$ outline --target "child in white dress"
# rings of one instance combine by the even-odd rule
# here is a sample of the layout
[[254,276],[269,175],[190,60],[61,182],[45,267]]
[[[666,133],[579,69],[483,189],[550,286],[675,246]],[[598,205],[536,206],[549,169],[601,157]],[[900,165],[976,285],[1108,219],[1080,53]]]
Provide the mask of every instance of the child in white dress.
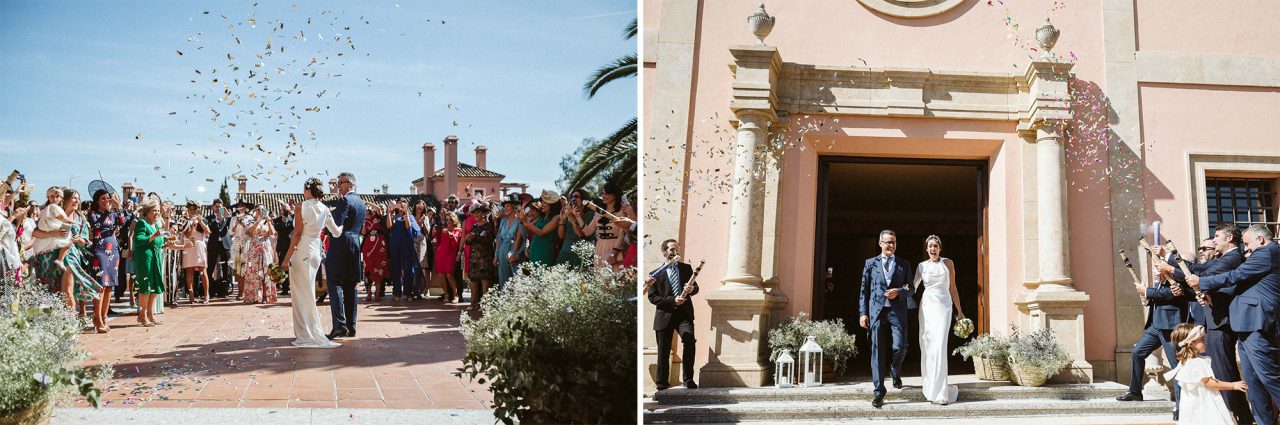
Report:
[[[62,190],[57,187],[52,187],[47,192],[47,202],[41,210],[37,228],[42,231],[53,232],[67,230],[73,225],[73,221],[60,206],[63,196]],[[70,249],[71,243],[71,236],[69,234],[63,237],[36,238],[32,247],[35,253],[41,253],[54,250],[58,250],[54,263],[58,268],[65,271],[66,267],[64,260]]]
[[1176,355],[1180,365],[1165,374],[1166,379],[1176,379],[1181,388],[1179,424],[1213,425],[1218,424],[1236,425],[1235,418],[1227,408],[1220,393],[1225,390],[1246,391],[1248,386],[1243,381],[1233,382],[1223,382],[1214,378],[1210,358],[1201,355],[1205,349],[1205,331],[1203,326],[1186,323],[1177,326],[1171,333],[1171,340],[1178,341],[1179,349]]

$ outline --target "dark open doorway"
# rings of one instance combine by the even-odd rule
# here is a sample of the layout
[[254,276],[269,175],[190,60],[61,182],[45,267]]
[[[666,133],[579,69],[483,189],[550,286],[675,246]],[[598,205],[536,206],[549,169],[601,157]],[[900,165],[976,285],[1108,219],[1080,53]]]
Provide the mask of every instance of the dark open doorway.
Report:
[[[963,312],[975,323],[975,333],[988,329],[986,291],[986,243],[987,167],[984,161],[849,157],[821,157],[819,165],[819,190],[817,202],[816,252],[813,309],[815,319],[843,319],[848,331],[857,336],[858,356],[851,361],[846,377],[870,375],[869,333],[858,325],[858,294],[864,260],[879,254],[877,240],[880,230],[891,229],[897,233],[898,247],[896,256],[913,266],[926,258],[923,242],[928,235],[938,235],[943,241],[943,257],[952,259],[956,267],[956,284]],[[903,368],[903,376],[919,376],[918,311],[912,310],[909,315],[909,350]],[[949,374],[973,374],[972,364],[952,355]],[[949,350],[963,343],[962,339],[951,336]]]

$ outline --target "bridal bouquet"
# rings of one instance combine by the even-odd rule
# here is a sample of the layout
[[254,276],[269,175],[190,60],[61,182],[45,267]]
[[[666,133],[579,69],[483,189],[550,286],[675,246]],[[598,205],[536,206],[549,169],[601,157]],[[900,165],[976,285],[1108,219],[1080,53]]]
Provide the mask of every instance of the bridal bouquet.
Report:
[[973,332],[974,326],[972,321],[968,318],[964,318],[959,320],[954,324],[953,329],[953,334],[958,337],[962,338],[966,338]]
[[268,276],[274,283],[281,284],[288,279],[288,270],[275,264],[271,264],[268,268]]

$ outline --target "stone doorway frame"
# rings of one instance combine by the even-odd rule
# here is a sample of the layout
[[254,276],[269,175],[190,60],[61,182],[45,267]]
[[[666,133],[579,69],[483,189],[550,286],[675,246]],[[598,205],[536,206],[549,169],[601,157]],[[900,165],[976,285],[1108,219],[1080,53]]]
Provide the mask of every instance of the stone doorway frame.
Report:
[[[988,216],[988,206],[990,189],[990,162],[986,159],[946,159],[903,157],[878,157],[835,155],[821,155],[819,159],[818,173],[815,177],[818,181],[814,246],[815,251],[814,274],[814,286],[825,280],[824,269],[827,264],[826,242],[829,187],[827,183],[831,164],[871,164],[968,166],[977,168],[978,207],[976,211],[978,223],[977,250],[977,269],[978,305],[976,315],[968,317],[974,320],[975,334],[987,332],[989,328],[990,283],[987,232],[989,227]],[[812,302],[813,317],[817,319],[823,306],[823,291],[814,290]]]

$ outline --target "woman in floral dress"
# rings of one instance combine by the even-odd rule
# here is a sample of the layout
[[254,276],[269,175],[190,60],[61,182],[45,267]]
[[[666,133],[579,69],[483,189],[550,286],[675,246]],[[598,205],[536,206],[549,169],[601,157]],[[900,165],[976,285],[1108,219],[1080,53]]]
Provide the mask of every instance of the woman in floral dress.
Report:
[[[375,205],[371,208],[364,225],[362,251],[365,268],[366,295],[376,301],[380,300],[384,292],[384,282],[388,275],[388,257],[387,234],[384,222],[384,214],[381,208]],[[376,290],[372,289],[376,284]]]
[[[81,266],[85,257],[84,250],[89,244],[89,226],[83,215],[79,213],[80,198],[78,192],[72,189],[64,189],[62,207],[74,221],[69,231],[74,246],[66,255],[64,263],[66,268],[65,272],[53,262],[57,259],[58,249],[35,253],[28,261],[32,273],[36,278],[38,283],[49,288],[51,292],[64,294],[68,306],[74,307],[75,302],[97,299],[101,290],[101,285],[92,275]],[[35,237],[42,237],[38,233]]]
[[260,206],[254,212],[255,222],[248,230],[246,236],[248,243],[245,249],[243,263],[243,276],[245,280],[243,301],[247,304],[260,303],[275,303],[277,299],[276,289],[268,274],[269,265],[274,264],[275,248],[275,230],[271,221],[266,218],[265,209]]
[[90,273],[97,277],[103,288],[98,298],[103,302],[94,302],[94,324],[98,333],[105,333],[111,329],[106,324],[109,307],[108,301],[112,292],[118,284],[118,267],[120,262],[118,236],[122,231],[125,220],[124,214],[120,211],[120,202],[116,197],[105,190],[99,190],[93,194],[93,202],[87,217],[91,230],[92,254],[90,261]]
[[466,238],[471,251],[470,266],[468,273],[472,295],[470,305],[467,310],[474,311],[479,309],[479,302],[483,295],[488,292],[490,284],[497,279],[497,265],[494,254],[495,248],[496,232],[494,224],[490,217],[490,209],[485,203],[471,209],[471,214],[475,221]]

